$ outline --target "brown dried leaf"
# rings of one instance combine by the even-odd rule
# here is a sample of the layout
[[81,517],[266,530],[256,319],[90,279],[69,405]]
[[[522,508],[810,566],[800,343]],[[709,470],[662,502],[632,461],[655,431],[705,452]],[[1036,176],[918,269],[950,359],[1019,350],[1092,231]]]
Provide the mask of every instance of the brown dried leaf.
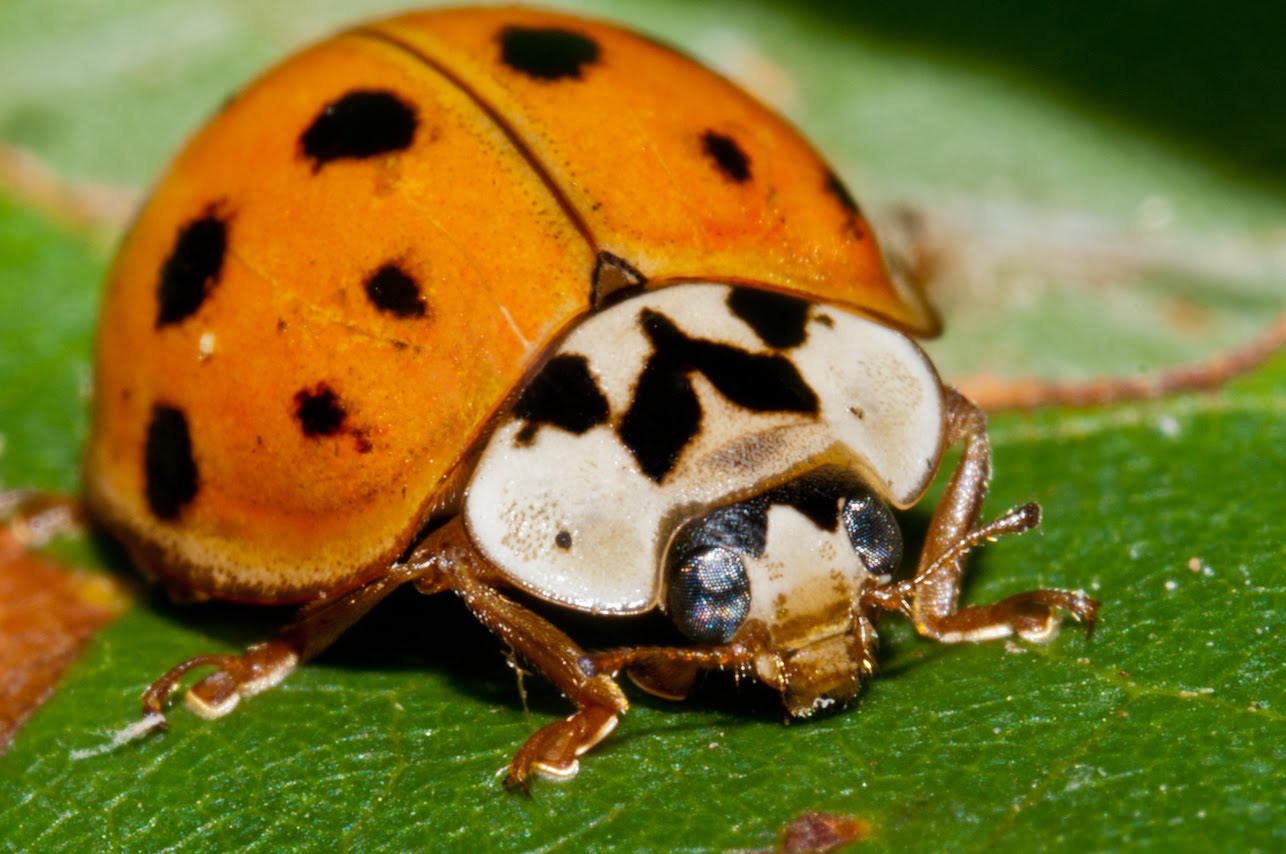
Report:
[[52,693],[55,684],[94,633],[121,614],[129,602],[124,591],[110,576],[68,569],[51,560],[28,551],[10,526],[0,528],[0,749],[6,746],[18,728]]

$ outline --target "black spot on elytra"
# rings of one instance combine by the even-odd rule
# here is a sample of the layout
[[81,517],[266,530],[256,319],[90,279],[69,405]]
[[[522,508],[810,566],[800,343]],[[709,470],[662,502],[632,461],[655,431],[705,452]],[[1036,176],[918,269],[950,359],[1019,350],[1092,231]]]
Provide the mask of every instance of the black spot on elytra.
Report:
[[727,301],[728,307],[734,314],[748,324],[765,344],[775,348],[789,348],[798,346],[806,340],[807,335],[806,326],[810,307],[808,302],[795,297],[751,288],[733,287]]
[[825,180],[824,189],[835,198],[848,213],[858,217],[861,213],[860,207],[842,180],[832,171],[828,171]]
[[749,180],[751,176],[749,158],[733,138],[708,129],[702,136],[702,142],[705,153],[709,156],[721,173],[728,179],[736,183],[743,183]]
[[427,304],[415,279],[394,263],[389,263],[382,266],[368,277],[365,283],[365,291],[372,304],[378,309],[402,318],[423,317],[427,314]]
[[302,389],[294,396],[295,414],[304,434],[309,437],[332,436],[340,432],[348,413],[334,390],[326,383],[320,383],[310,389]]
[[161,268],[157,292],[158,309],[155,327],[178,323],[197,312],[220,279],[227,247],[227,219],[218,213],[216,206],[211,206],[202,216],[187,223],[179,229],[172,250]]
[[638,379],[631,404],[616,431],[646,475],[658,483],[674,468],[684,447],[698,434],[702,410],[690,377],[694,371],[703,374],[718,392],[734,404],[755,412],[789,411],[816,414],[819,399],[789,360],[777,354],[754,354],[723,343],[688,337],[667,317],[649,308],[640,312],[640,323],[654,349]]
[[608,401],[590,374],[587,357],[575,354],[560,354],[551,359],[530,381],[516,402],[513,411],[516,418],[526,422],[516,437],[520,444],[530,443],[541,425],[547,424],[578,435],[607,420],[609,413]]
[[571,78],[580,80],[583,67],[597,62],[600,55],[599,44],[580,32],[558,28],[531,28],[514,25],[505,27],[499,34],[502,62],[510,68],[536,80],[555,81]]
[[555,537],[555,545],[562,550],[567,550],[571,548],[573,541],[571,533],[565,529],[559,531]]
[[385,90],[354,90],[327,104],[300,137],[300,148],[304,156],[313,161],[314,173],[332,161],[342,159],[363,159],[406,149],[412,144],[418,124],[416,108],[393,93]]
[[193,454],[192,444],[187,419],[182,410],[157,403],[153,408],[147,432],[144,455],[145,496],[152,513],[161,520],[173,520],[196,495],[199,485],[199,477]]

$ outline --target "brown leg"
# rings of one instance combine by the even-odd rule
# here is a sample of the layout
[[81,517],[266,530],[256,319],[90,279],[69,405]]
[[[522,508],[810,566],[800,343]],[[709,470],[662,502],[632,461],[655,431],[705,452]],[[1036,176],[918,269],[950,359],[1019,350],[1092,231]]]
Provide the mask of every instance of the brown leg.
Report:
[[548,621],[496,592],[488,583],[496,574],[472,545],[459,519],[447,523],[424,540],[406,563],[393,566],[386,575],[339,598],[305,606],[294,621],[273,640],[250,648],[242,655],[202,655],[181,663],[153,682],[142,698],[145,715],[159,719],[168,697],[190,670],[210,666],[218,669],[187,692],[187,703],[199,714],[212,718],[229,713],[241,699],[278,684],[300,663],[316,655],[396,588],[410,581],[424,594],[455,591],[480,621],[553,682],[576,704],[577,711],[565,720],[543,727],[524,744],[510,764],[506,785],[524,787],[532,770],[560,780],[578,773],[578,756],[598,743],[615,727],[617,715],[628,710],[628,702],[611,676],[592,672],[592,663],[580,647]]
[[628,647],[589,654],[593,672],[615,674],[624,668],[634,683],[648,692],[665,699],[681,700],[687,697],[701,671],[731,667],[740,672],[751,669],[754,660],[752,651],[746,645],[736,643],[723,646],[700,648],[657,647]]
[[922,635],[945,642],[974,642],[1013,635],[1035,642],[1051,638],[1059,626],[1058,610],[1069,612],[1093,627],[1099,603],[1083,594],[1060,590],[1040,589],[1017,594],[992,605],[959,607],[958,603],[967,552],[978,544],[1004,534],[1019,533],[1039,524],[1040,510],[1034,503],[1012,509],[991,524],[977,527],[991,474],[991,458],[984,413],[956,391],[948,389],[946,395],[948,444],[964,443],[962,457],[933,516],[915,578],[909,581],[872,591],[867,597],[870,604],[906,612]]
[[497,592],[487,582],[496,575],[469,539],[462,523],[456,518],[430,535],[411,557],[407,564],[424,572],[415,585],[425,594],[454,589],[473,614],[488,628],[556,686],[576,705],[576,711],[564,720],[547,725],[530,737],[510,762],[505,785],[524,788],[532,770],[553,779],[569,779],[579,771],[578,757],[604,739],[616,725],[618,715],[628,711],[628,702],[612,676],[594,671],[592,659],[568,636],[540,616]]
[[149,686],[142,698],[144,714],[154,718],[162,715],[167,699],[187,673],[198,668],[212,666],[218,669],[191,688],[185,697],[189,707],[207,720],[220,717],[232,711],[242,697],[248,697],[273,687],[287,677],[298,664],[315,656],[333,643],[346,630],[398,587],[419,577],[424,571],[398,563],[381,577],[338,598],[320,601],[304,606],[291,624],[282,629],[275,639],[251,647],[242,655],[201,655],[176,665]]

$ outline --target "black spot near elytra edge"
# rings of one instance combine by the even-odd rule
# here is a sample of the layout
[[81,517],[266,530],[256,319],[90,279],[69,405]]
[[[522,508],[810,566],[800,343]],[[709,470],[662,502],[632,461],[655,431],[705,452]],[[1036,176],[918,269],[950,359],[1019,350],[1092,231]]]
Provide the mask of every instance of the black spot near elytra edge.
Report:
[[804,300],[791,296],[747,287],[733,287],[726,303],[734,314],[749,325],[764,343],[775,348],[789,348],[798,346],[806,340],[807,334],[806,327],[810,305]]
[[295,415],[305,435],[311,437],[336,435],[343,426],[347,413],[336,392],[326,383],[320,383],[310,389],[302,389],[294,396]]
[[570,532],[564,529],[559,531],[555,537],[555,545],[562,550],[567,550],[571,548],[573,540]]
[[561,354],[552,358],[530,381],[514,405],[513,413],[516,418],[526,422],[515,438],[521,445],[531,443],[541,425],[547,424],[577,435],[607,421],[609,414],[608,402],[590,374],[587,356],[573,354]]
[[848,213],[858,217],[861,213],[860,207],[846,186],[836,173],[828,171],[825,180],[824,189],[835,198]]
[[178,408],[156,403],[153,407],[146,438],[144,456],[145,496],[152,513],[161,520],[173,520],[196,495],[199,485],[199,476],[194,458],[188,423],[185,414]]
[[703,374],[720,394],[736,405],[755,412],[798,412],[816,414],[819,400],[791,362],[781,355],[750,353],[730,345],[686,336],[669,318],[651,309],[643,309],[639,317],[641,326],[654,348],[638,380],[630,407],[620,421],[616,431],[645,474],[658,483],[674,468],[684,447],[698,434],[702,412],[690,376],[693,371]]
[[304,157],[313,161],[313,171],[317,172],[331,161],[342,159],[363,159],[406,149],[412,144],[418,124],[416,108],[388,90],[354,90],[325,105],[300,137],[300,149]]
[[558,28],[533,28],[514,25],[503,28],[499,35],[502,62],[510,68],[536,80],[555,81],[571,78],[580,80],[583,67],[597,62],[600,55],[599,44],[580,32]]
[[707,130],[702,137],[704,151],[712,160],[722,174],[728,179],[737,183],[744,183],[751,178],[749,158],[734,139],[712,130]]
[[219,281],[222,271],[227,248],[227,218],[219,213],[217,205],[211,205],[202,216],[187,223],[179,229],[171,251],[161,268],[157,290],[158,309],[155,327],[178,323],[197,312]]
[[832,171],[828,171],[824,183],[824,190],[835,198],[847,214],[846,221],[846,228],[853,238],[859,240],[864,239],[865,233],[861,221],[862,214],[859,206],[842,180]]
[[423,317],[427,314],[427,304],[415,279],[394,263],[387,263],[370,275],[365,282],[365,291],[372,304],[378,309],[402,318]]

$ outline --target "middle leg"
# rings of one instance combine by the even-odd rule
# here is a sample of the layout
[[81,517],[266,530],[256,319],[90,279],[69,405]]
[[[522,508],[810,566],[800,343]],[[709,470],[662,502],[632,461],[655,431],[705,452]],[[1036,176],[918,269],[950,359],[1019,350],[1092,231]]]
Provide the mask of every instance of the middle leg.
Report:
[[505,786],[524,788],[532,771],[554,779],[571,779],[579,770],[578,757],[599,743],[614,729],[619,715],[628,711],[628,702],[612,675],[595,671],[591,657],[567,635],[543,617],[496,591],[491,584],[499,577],[484,556],[475,547],[458,517],[432,532],[406,562],[420,574],[415,587],[426,595],[452,589],[476,617],[522,658],[559,688],[576,705],[576,711],[565,719],[542,727],[523,744],[509,765]]

